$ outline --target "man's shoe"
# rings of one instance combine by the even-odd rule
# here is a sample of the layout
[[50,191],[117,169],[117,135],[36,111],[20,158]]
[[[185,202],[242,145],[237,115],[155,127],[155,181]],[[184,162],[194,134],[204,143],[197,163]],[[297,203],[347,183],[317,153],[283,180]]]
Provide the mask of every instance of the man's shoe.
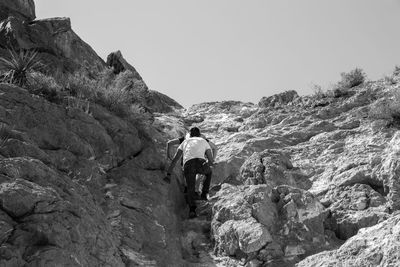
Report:
[[189,214],[189,219],[192,219],[197,217],[197,215],[195,211],[190,211]]

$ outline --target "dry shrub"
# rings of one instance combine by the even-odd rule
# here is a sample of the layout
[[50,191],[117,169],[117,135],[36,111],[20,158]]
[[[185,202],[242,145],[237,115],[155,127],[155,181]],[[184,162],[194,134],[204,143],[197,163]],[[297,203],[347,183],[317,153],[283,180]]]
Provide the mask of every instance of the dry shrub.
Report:
[[49,101],[59,103],[62,101],[62,95],[63,87],[52,77],[44,74],[40,72],[32,72],[28,77],[28,88],[30,92],[34,94],[39,95],[45,98]]
[[394,77],[395,76],[399,76],[400,74],[400,66],[395,66],[395,68],[393,72]]
[[396,78],[395,80],[395,75],[387,75],[384,77],[384,81],[390,85],[393,85],[397,83]]
[[322,86],[316,84],[312,84],[311,86],[312,92],[313,90],[313,95],[311,96],[315,99],[319,99],[318,100],[326,97],[327,96],[325,92],[323,91]]
[[349,89],[362,84],[364,83],[366,78],[366,74],[364,72],[361,68],[356,68],[347,73],[345,72],[341,73],[341,77],[342,79],[338,83],[339,88],[345,88]]
[[145,120],[152,116],[143,106],[145,102],[145,97],[148,92],[148,89],[142,80],[138,80],[131,71],[126,71],[115,75],[112,70],[107,68],[94,79],[89,78],[83,70],[72,74],[57,73],[55,78],[39,72],[34,72],[29,77],[29,88],[31,92],[42,96],[53,102],[66,103],[67,107],[80,109],[89,114],[90,103],[96,103],[101,105],[121,117],[134,117],[137,122],[138,118]]

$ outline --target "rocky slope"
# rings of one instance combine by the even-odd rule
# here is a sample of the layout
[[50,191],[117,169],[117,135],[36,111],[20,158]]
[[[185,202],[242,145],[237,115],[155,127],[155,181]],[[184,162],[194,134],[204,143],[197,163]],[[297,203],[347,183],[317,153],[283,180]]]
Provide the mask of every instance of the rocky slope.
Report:
[[[360,246],[364,239],[368,244],[365,253],[379,246],[366,240],[366,234],[355,237],[360,229],[386,223],[374,229],[395,227],[396,217],[386,222],[398,208],[399,199],[398,194],[398,130],[387,120],[372,119],[371,115],[392,92],[399,89],[398,75],[393,82],[381,81],[368,83],[350,90],[346,96],[318,99],[314,97],[299,97],[294,91],[262,99],[258,105],[231,101],[215,103],[205,103],[191,107],[186,114],[186,124],[197,126],[219,146],[218,165],[214,171],[214,183],[218,191],[214,197],[212,228],[217,253],[248,261],[251,266],[291,266],[305,257],[319,251],[337,247],[348,239],[344,246]],[[357,266],[361,261],[366,266],[387,266],[388,262],[394,262],[399,254],[383,254],[377,265],[374,260],[363,259],[363,254],[347,257],[343,247],[338,250],[312,257],[300,266],[341,266],[340,261],[346,258],[347,266]],[[375,235],[382,237],[386,234],[383,230]]]
[[[262,98],[258,104],[229,101],[198,104],[183,112],[180,105],[165,95],[148,89],[139,73],[117,52],[110,54],[106,63],[73,32],[68,19],[35,20],[34,2],[29,0],[14,1],[0,0],[0,49],[11,45],[16,49],[39,49],[43,60],[62,71],[71,72],[86,67],[84,62],[90,62],[89,74],[111,66],[115,74],[131,71],[131,84],[140,83],[143,88],[142,103],[150,117],[140,115],[120,117],[100,105],[90,102],[83,108],[72,103],[73,97],[53,103],[25,89],[0,83],[0,266],[296,266],[396,266],[400,257],[398,240],[399,216],[399,170],[400,136],[397,121],[383,113],[382,119],[370,116],[381,109],[400,88],[400,77],[368,83],[324,97],[300,96],[294,91]],[[162,181],[166,164],[164,147],[167,140],[183,135],[189,127],[195,125],[218,146],[217,165],[214,169],[211,194],[209,202],[199,202],[198,219],[188,220],[184,202],[182,173],[177,168],[170,186]]]
[[0,197],[1,231],[0,265],[5,266],[53,266],[57,265],[86,266],[119,266],[141,264],[157,266],[157,262],[164,262],[168,265],[179,263],[181,259],[177,225],[176,204],[173,197],[180,195],[171,191],[162,182],[164,163],[161,157],[155,153],[166,140],[153,127],[146,131],[139,129],[131,122],[122,120],[99,106],[92,105],[88,114],[77,108],[67,108],[30,95],[26,90],[17,87],[1,84],[0,88],[1,96],[0,103],[2,130],[0,169],[1,173]]

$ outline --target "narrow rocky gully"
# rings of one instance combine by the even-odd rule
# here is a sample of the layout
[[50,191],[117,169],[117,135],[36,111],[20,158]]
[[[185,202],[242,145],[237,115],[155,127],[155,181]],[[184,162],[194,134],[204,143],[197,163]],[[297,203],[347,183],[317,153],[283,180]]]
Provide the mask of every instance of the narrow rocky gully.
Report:
[[[0,74],[0,267],[30,266],[133,267],[237,267],[398,267],[400,260],[400,66],[391,75],[375,81],[361,80],[335,89],[310,95],[301,95],[292,90],[261,98],[258,103],[227,101],[200,103],[186,109],[170,97],[148,88],[141,76],[122,56],[120,51],[112,52],[105,61],[73,31],[69,18],[36,19],[34,0],[0,0],[0,58],[21,57],[48,66],[46,73],[31,68],[24,83],[11,79],[10,72]],[[176,165],[170,185],[164,181],[167,164],[165,147],[168,140],[182,136],[194,125],[218,148],[208,201],[198,201],[197,218],[188,219],[188,209],[184,196],[182,171]]]

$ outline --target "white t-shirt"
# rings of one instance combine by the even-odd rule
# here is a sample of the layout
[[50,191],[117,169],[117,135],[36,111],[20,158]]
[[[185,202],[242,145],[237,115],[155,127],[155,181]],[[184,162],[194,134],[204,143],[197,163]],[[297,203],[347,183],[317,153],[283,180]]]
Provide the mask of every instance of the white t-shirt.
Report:
[[186,139],[182,142],[178,148],[178,149],[183,151],[183,165],[189,160],[196,158],[205,159],[205,153],[207,149],[212,149],[206,140],[200,137],[191,137],[187,139]]

